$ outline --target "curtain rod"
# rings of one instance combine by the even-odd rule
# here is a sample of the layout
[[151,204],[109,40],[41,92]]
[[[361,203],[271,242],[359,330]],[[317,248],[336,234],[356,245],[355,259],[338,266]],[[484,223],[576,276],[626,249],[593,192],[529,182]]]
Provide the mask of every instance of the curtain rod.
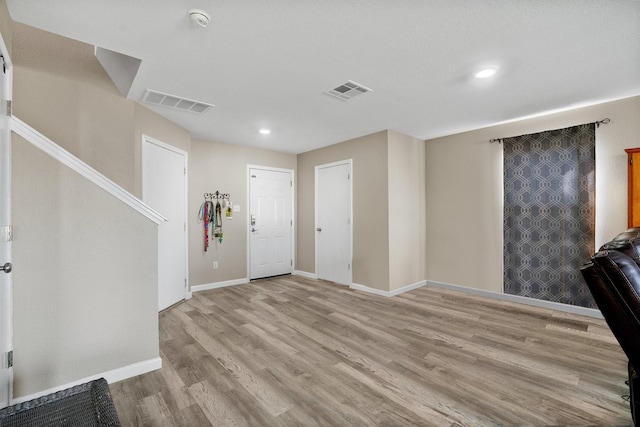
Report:
[[[605,118],[603,119],[595,122],[591,122],[595,124],[597,128],[602,124],[608,124],[611,122],[610,118]],[[501,144],[505,138],[495,138],[489,140],[489,143],[493,143],[496,142]]]

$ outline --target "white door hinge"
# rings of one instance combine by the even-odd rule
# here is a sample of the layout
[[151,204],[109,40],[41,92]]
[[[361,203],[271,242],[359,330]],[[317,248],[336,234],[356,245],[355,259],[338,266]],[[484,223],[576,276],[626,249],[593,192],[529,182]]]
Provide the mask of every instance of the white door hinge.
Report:
[[5,225],[7,226],[2,226],[2,232],[4,235],[5,242],[12,242],[13,240],[13,226],[11,225]]
[[0,104],[0,114],[5,115],[3,116],[11,117],[12,113],[12,101],[10,100],[3,100]]

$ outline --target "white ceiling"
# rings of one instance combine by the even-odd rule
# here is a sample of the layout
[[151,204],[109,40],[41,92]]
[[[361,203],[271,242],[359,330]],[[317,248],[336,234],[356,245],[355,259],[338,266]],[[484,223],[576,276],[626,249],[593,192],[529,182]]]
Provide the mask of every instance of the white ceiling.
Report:
[[[192,132],[196,138],[299,153],[389,128],[425,140],[561,109],[568,109],[640,94],[640,0],[232,0],[7,0],[12,20],[142,60],[127,98],[139,102],[146,88],[216,105],[203,116],[156,106],[150,108]],[[374,90],[345,102],[323,94],[350,79]],[[208,28],[195,27],[186,15],[192,8],[204,9],[212,18]],[[474,80],[473,74],[487,64],[500,67],[493,79]],[[263,126],[272,130],[270,136],[257,133]]]

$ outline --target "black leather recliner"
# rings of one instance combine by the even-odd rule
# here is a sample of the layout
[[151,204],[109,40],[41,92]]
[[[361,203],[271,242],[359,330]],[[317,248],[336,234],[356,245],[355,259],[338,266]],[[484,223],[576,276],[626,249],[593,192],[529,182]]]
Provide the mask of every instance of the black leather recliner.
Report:
[[601,312],[610,328],[629,360],[629,366],[630,408],[634,424],[637,424],[640,413],[640,380],[636,374],[636,368],[640,369],[640,228],[634,228],[621,233],[611,241],[602,246],[598,252],[593,255],[590,262],[581,268],[581,272]]

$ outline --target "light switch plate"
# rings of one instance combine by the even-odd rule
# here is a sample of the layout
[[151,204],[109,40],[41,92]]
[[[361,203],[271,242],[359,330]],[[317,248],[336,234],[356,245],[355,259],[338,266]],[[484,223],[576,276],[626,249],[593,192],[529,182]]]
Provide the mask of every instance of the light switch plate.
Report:
[[240,212],[240,205],[233,205],[233,211],[236,212]]

